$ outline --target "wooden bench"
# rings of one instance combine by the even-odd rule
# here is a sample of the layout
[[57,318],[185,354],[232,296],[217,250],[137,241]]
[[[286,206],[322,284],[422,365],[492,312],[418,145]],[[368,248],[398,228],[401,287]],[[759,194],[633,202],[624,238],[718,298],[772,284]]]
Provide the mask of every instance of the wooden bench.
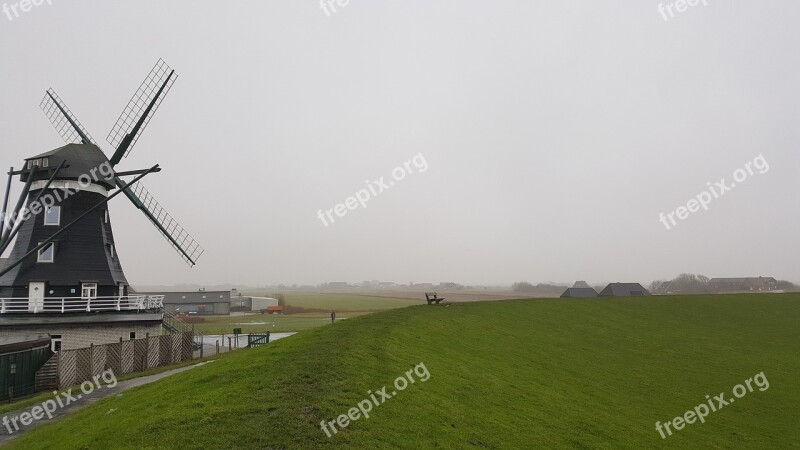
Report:
[[438,294],[434,292],[435,293],[425,293],[428,305],[431,305],[434,301],[437,305],[442,301],[446,299],[443,297],[438,297]]

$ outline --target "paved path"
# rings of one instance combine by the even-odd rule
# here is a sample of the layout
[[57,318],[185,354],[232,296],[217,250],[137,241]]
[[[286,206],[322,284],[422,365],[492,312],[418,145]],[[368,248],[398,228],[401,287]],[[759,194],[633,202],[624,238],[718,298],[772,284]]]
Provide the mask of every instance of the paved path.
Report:
[[[41,403],[3,414],[0,418],[0,446],[20,434],[44,424],[52,422],[94,403],[103,398],[119,394],[132,388],[152,383],[175,374],[190,370],[214,361],[207,361],[202,363],[167,371],[159,374],[137,378],[117,383],[114,388],[104,385],[88,394],[81,393],[80,388],[72,389],[71,393],[74,398],[67,401],[67,397],[62,394],[58,396],[64,406],[63,408],[57,408],[50,419],[41,412]],[[23,426],[20,420],[16,421],[17,426],[14,425],[14,419],[27,412],[31,414],[33,409],[37,409],[37,415],[43,415],[42,420],[35,420],[27,426]],[[49,399],[55,401],[55,395]]]

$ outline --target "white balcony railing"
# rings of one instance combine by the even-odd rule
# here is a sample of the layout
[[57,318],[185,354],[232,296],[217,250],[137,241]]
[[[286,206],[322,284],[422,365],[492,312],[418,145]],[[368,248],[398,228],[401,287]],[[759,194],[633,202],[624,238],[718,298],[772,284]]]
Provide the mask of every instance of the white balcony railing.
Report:
[[25,298],[0,298],[0,314],[36,314],[45,313],[58,314],[92,312],[137,311],[159,310],[163,309],[163,295],[151,296],[142,295],[138,296],[81,298],[76,297],[33,299]]

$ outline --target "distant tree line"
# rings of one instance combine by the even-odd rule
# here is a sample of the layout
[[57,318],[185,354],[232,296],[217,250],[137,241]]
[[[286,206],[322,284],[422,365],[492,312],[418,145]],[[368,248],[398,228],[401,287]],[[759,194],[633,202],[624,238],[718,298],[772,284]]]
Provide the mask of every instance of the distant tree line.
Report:
[[448,290],[461,290],[465,288],[463,285],[453,282],[443,282],[436,286],[437,289]]
[[672,280],[660,280],[654,281],[650,284],[649,289],[651,293],[656,294],[681,293],[682,294],[703,294],[710,293],[709,278],[703,275],[684,273]]
[[512,289],[514,292],[535,294],[551,296],[553,295],[557,296],[563,293],[566,287],[540,283],[536,285],[526,282],[517,282],[512,285]]

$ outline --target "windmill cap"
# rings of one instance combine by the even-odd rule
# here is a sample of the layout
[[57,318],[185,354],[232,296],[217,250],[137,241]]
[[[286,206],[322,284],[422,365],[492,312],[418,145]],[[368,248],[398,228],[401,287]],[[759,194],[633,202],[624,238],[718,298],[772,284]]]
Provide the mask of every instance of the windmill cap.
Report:
[[[27,173],[22,174],[21,181],[26,182],[31,172],[27,172],[27,162],[34,160],[47,158],[46,170],[39,171],[34,177],[34,181],[49,179],[53,172],[62,162],[66,161],[65,167],[61,169],[55,179],[59,180],[76,181],[83,176],[91,176],[94,182],[108,189],[112,189],[116,186],[110,181],[105,180],[98,170],[104,164],[110,165],[108,158],[99,147],[89,144],[66,144],[68,145],[26,159],[25,169]],[[95,178],[92,173],[98,174]]]

